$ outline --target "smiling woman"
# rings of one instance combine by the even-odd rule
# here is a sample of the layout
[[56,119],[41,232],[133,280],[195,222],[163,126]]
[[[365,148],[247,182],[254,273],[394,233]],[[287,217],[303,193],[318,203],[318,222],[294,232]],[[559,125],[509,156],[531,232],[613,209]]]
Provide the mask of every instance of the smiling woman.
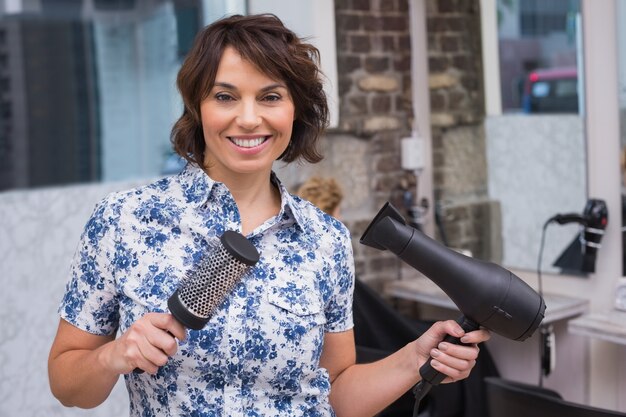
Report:
[[282,82],[276,82],[259,71],[249,62],[243,59],[233,47],[226,47],[219,64],[214,87],[200,105],[205,147],[204,165],[210,177],[219,180],[234,175],[255,174],[261,172],[268,176],[274,162],[283,154],[290,142],[294,117],[295,108],[288,89]]
[[[60,307],[61,319],[48,361],[51,391],[64,405],[95,407],[104,401],[120,375],[125,375],[133,415],[213,415],[372,416],[410,389],[420,378],[418,368],[433,356],[432,364],[450,382],[468,377],[478,354],[477,344],[490,338],[486,329],[465,333],[455,321],[437,322],[420,337],[379,362],[355,365],[352,308],[354,265],[350,235],[346,226],[303,199],[291,195],[272,170],[274,160],[319,162],[316,145],[328,122],[328,109],[318,66],[319,51],[293,34],[275,15],[231,16],[215,22],[200,32],[179,73],[178,84],[185,107],[171,134],[176,149],[189,163],[182,172],[149,185],[109,195],[96,208],[84,232],[72,266],[72,275]],[[180,287],[181,279],[198,268],[217,239],[229,231],[242,233],[260,254],[260,259],[241,279],[202,329],[187,329],[167,311],[169,296]],[[440,342],[447,334],[462,338],[463,346]]]

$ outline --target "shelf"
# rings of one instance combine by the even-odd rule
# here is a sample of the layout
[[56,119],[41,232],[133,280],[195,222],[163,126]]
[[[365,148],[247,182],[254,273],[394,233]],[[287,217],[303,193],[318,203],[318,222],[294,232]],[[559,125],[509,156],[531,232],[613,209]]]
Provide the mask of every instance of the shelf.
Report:
[[612,310],[600,313],[586,314],[568,322],[568,331],[572,333],[608,341],[619,344],[626,345],[626,312],[615,310]]
[[[454,310],[459,310],[451,299],[432,281],[424,277],[413,278],[393,281],[386,284],[385,289],[385,294],[391,297],[423,303],[428,305],[446,308]],[[571,319],[588,312],[589,304],[587,300],[547,293],[543,296],[546,306],[546,311],[543,323],[547,324],[566,319]],[[624,343],[626,343],[626,323],[623,331]]]

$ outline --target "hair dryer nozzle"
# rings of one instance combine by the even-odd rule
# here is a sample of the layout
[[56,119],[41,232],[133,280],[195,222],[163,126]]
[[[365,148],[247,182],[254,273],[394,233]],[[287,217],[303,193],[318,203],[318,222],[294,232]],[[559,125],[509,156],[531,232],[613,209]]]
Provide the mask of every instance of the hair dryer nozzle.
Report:
[[360,243],[380,250],[385,250],[388,248],[377,242],[376,234],[379,232],[376,229],[380,221],[386,218],[391,218],[404,225],[406,223],[403,217],[395,207],[388,202],[386,202],[366,229],[360,240]]

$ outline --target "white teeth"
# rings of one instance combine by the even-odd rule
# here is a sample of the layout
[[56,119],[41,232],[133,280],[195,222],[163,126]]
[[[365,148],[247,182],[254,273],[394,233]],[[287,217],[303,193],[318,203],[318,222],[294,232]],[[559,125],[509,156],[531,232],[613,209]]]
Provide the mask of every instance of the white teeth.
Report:
[[266,139],[265,137],[261,137],[259,138],[251,139],[247,139],[231,138],[231,141],[240,147],[249,148],[255,147],[261,145]]

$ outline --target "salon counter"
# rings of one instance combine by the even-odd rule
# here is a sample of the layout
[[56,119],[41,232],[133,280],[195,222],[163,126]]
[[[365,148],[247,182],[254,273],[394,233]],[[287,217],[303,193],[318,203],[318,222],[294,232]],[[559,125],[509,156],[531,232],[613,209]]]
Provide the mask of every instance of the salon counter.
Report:
[[582,315],[568,322],[568,330],[572,333],[580,335],[603,340],[623,345],[626,345],[626,312],[615,310],[608,310],[604,312]]
[[[557,390],[567,400],[585,403],[588,399],[586,382],[589,365],[587,361],[580,359],[588,357],[589,347],[586,338],[568,331],[568,323],[581,317],[589,311],[589,304],[587,300],[552,294],[544,294],[546,310],[542,325],[550,328],[555,336],[555,360],[553,369],[549,375],[543,378],[543,386]],[[540,331],[536,331],[533,336],[522,342],[510,340],[494,333],[487,345],[502,377],[532,384],[537,384],[540,378],[541,360],[541,342]],[[413,301],[418,309],[417,314],[420,318],[437,320],[442,319],[457,318],[460,314],[455,304],[439,287],[427,278],[419,276],[388,282],[385,287],[385,295],[396,300]],[[626,333],[622,333],[623,340],[626,341]],[[574,362],[578,366],[571,366]]]

